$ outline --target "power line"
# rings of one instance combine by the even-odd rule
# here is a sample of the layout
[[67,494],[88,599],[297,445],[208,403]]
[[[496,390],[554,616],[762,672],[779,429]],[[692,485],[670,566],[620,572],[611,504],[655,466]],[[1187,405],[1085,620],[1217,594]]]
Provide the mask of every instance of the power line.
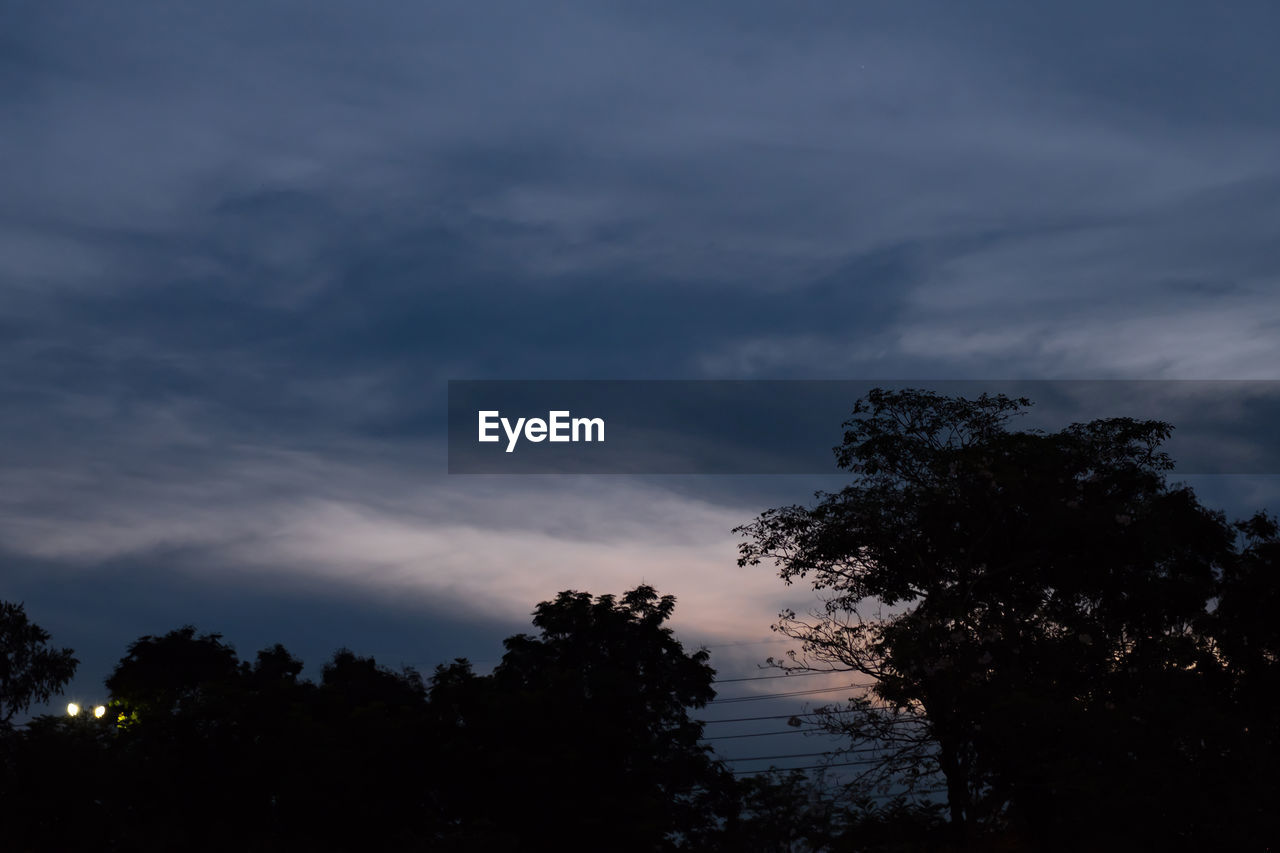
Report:
[[[860,760],[823,765],[824,766],[869,766],[878,765],[884,763],[882,759],[860,759]],[[826,753],[812,753],[808,754],[785,755],[773,757],[762,757],[756,760],[784,759],[789,758],[816,757],[830,754]],[[800,769],[798,768],[783,768],[786,769]],[[739,759],[742,760],[754,760],[752,759]]]
[[831,752],[815,752],[811,753],[792,754],[765,756],[733,758],[722,758],[723,761],[746,761],[769,760],[775,760],[793,758],[814,757],[831,755]]
[[767,736],[788,735],[800,733],[821,732],[826,732],[826,730],[814,727],[807,728],[793,728],[782,731],[774,731],[722,736],[705,737],[700,739],[705,741],[709,741],[729,739],[736,739]]
[[[826,769],[834,767],[859,766],[864,766],[870,763],[880,763],[878,762],[855,761],[853,762],[842,762],[785,768],[769,768],[765,770],[754,769],[750,770],[734,770],[728,771],[734,775],[762,774],[773,771],[789,772],[794,771],[805,771],[817,769]],[[944,792],[945,788],[920,790],[914,793],[931,793]]]
[[[721,758],[725,761],[743,761],[772,760],[792,758],[826,756],[863,755],[882,751],[877,748],[868,748],[864,749],[856,749],[835,751],[831,750],[820,752],[751,757],[729,758]],[[870,763],[878,763],[886,759],[885,755],[878,758],[866,760]]]
[[[781,643],[785,643],[787,638],[774,638],[751,641],[719,642],[710,645],[703,643],[698,646],[712,651],[716,649],[722,648]],[[691,641],[684,645],[693,645]]]
[[[704,725],[711,724],[766,720],[787,719],[817,716],[825,716],[824,712],[802,712],[790,714],[771,715],[743,718],[732,718],[712,720],[693,720]],[[882,721],[892,725],[907,725],[926,722],[923,718],[898,718],[898,719]]]
[[725,679],[716,679],[714,683],[718,684],[762,680],[786,678],[792,678],[805,676],[835,674],[839,674],[849,670],[808,670],[804,671],[795,671],[784,674],[747,677],[741,677]]
[[702,720],[694,721],[704,724],[726,723],[752,721],[765,720],[787,719],[811,716],[817,716],[816,712],[762,716],[743,718],[736,718],[713,720]]
[[757,701],[769,699],[826,693],[852,689],[865,689],[871,687],[871,684],[850,684],[841,686],[777,693],[763,694],[712,699],[708,704],[741,702],[748,701]]

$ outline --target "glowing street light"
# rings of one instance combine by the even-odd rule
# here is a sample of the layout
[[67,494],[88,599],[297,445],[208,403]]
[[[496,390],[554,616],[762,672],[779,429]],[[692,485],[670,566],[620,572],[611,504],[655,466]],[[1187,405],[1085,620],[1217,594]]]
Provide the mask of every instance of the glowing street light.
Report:
[[69,716],[77,716],[81,710],[80,706],[76,703],[72,702],[67,705],[67,712]]
[[94,714],[95,718],[101,718],[105,715],[106,711],[105,706],[99,705],[94,707]]

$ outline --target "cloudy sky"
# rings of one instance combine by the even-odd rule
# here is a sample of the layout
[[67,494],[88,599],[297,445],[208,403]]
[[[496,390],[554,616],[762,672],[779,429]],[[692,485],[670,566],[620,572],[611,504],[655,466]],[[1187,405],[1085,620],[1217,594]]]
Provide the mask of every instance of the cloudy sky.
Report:
[[[75,689],[89,698],[132,638],[189,623],[224,634],[244,653],[280,640],[315,666],[339,645],[422,668],[461,654],[492,663],[537,602],[567,588],[618,593],[644,580],[678,596],[677,628],[691,644],[707,643],[724,676],[749,674],[764,655],[777,609],[812,601],[767,571],[737,569],[734,528],[770,505],[806,500],[814,478],[447,476],[443,438],[447,379],[789,379],[793,378],[1280,379],[1280,52],[1280,8],[1272,2],[1057,3],[617,3],[53,2],[0,2],[0,597],[16,600],[84,660]],[[1204,484],[1213,500],[1280,504],[1274,479],[1233,477]]]

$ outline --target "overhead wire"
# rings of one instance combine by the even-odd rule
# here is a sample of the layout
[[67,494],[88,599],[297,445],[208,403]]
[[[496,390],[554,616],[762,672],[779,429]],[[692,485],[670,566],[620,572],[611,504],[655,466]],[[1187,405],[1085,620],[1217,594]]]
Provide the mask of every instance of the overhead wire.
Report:
[[816,716],[816,712],[802,712],[790,714],[769,715],[741,718],[732,718],[713,720],[699,720],[693,721],[706,725],[724,723],[785,719]]
[[801,727],[780,731],[774,731],[729,735],[706,737],[700,739],[708,741],[782,735],[787,735],[801,733],[812,733],[810,732],[833,734],[823,729],[815,727],[805,728]]
[[[767,720],[799,718],[817,716],[823,716],[823,712],[798,712],[790,714],[769,715],[741,718],[729,718],[713,720],[693,720],[695,722],[707,725],[711,724]],[[927,722],[922,718],[900,718],[883,722],[893,725],[904,725]]]
[[[732,758],[722,758],[726,761],[743,761],[766,760],[806,757],[828,756],[837,757],[848,755],[864,755],[881,752],[881,748],[861,748],[859,749],[837,750],[810,753]],[[875,759],[870,759],[872,763],[885,760],[885,755]]]
[[746,702],[744,701],[752,701],[828,693],[852,689],[866,689],[872,686],[871,684],[850,684],[832,687],[775,693],[740,696],[713,699],[707,704]]
[[750,681],[800,677],[805,676],[839,674],[853,670],[805,670],[803,671],[794,671],[782,674],[747,677],[739,677],[724,679],[716,679],[713,683],[732,683]]
[[[776,771],[781,772],[804,771],[819,769],[827,769],[835,767],[864,766],[868,764],[878,762],[855,761],[853,762],[840,762],[793,767],[758,769],[740,769],[728,771],[733,775],[761,774]],[[946,790],[944,789],[927,789],[916,793],[933,793]]]

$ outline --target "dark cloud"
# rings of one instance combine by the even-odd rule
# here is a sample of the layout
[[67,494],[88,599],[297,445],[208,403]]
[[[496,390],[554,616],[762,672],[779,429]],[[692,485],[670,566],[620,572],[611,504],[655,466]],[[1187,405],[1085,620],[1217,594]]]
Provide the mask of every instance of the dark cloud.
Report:
[[[1078,3],[1050,8],[1013,3],[493,4],[236,2],[184,7],[158,2],[49,4],[9,2],[0,48],[0,474],[0,536],[36,608],[88,613],[92,601],[151,586],[158,613],[222,591],[244,609],[209,610],[210,630],[267,624],[276,598],[246,577],[321,578],[375,609],[406,576],[449,602],[497,589],[502,621],[534,604],[526,548],[540,547],[562,562],[611,559],[601,542],[617,543],[620,564],[559,574],[545,561],[546,581],[629,583],[650,557],[640,543],[675,530],[682,552],[663,559],[705,567],[753,507],[803,499],[810,483],[673,478],[589,485],[532,479],[485,485],[443,477],[444,380],[455,378],[1278,378],[1277,241],[1280,64],[1269,38],[1280,22],[1275,4]],[[452,587],[464,547],[495,561]],[[120,603],[119,632],[156,630],[153,619]],[[299,622],[329,619],[330,603],[314,603]],[[155,581],[158,553],[176,570],[171,581]],[[723,635],[733,620],[700,604]],[[777,603],[760,597],[758,622],[766,624]]]

